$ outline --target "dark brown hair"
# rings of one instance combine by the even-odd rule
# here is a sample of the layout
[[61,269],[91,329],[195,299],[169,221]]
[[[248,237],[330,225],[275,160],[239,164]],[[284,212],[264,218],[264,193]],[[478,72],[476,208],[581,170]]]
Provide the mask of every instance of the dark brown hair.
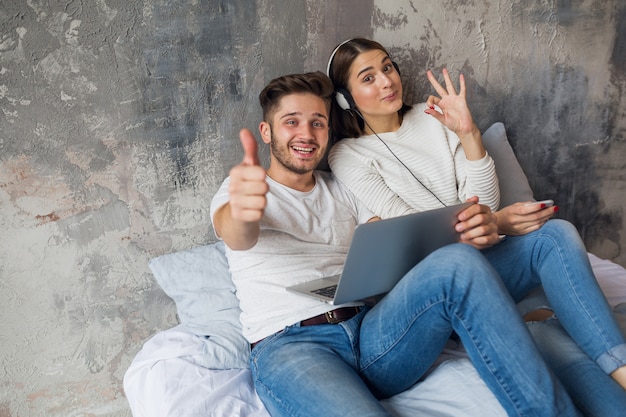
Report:
[[[347,41],[337,47],[329,59],[328,68],[328,75],[332,81],[336,91],[341,89],[348,92],[348,84],[350,68],[355,59],[362,53],[374,50],[379,50],[390,56],[386,49],[379,43],[375,41],[363,38],[355,38]],[[361,136],[364,131],[364,121],[352,110],[347,111],[341,108],[335,100],[333,100],[331,111],[331,124],[334,142],[344,138],[353,138]],[[403,103],[402,107],[399,111],[400,116],[402,116],[413,107]]]
[[259,101],[263,111],[263,120],[270,123],[274,113],[280,102],[283,97],[288,95],[302,93],[309,93],[318,96],[324,101],[328,112],[334,95],[334,91],[332,83],[326,75],[319,71],[307,73],[286,75],[276,78],[269,82],[259,95]]

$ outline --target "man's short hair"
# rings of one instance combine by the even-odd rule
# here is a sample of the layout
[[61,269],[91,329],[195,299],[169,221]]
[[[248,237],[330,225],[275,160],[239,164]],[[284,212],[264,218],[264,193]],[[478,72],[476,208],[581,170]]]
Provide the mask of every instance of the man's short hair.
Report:
[[283,97],[291,94],[308,93],[315,95],[321,98],[325,103],[327,112],[330,112],[330,107],[334,94],[333,84],[327,76],[319,71],[300,74],[292,74],[283,76],[276,78],[269,82],[259,95],[259,101],[263,111],[263,120],[269,123],[278,105]]

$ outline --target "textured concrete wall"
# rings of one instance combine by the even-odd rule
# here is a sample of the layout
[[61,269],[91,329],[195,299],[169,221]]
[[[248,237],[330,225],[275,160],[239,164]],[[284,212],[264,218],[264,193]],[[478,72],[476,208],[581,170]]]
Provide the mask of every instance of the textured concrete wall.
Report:
[[151,257],[212,241],[207,203],[230,167],[240,160],[237,132],[241,126],[256,129],[259,119],[257,95],[267,80],[284,73],[325,68],[327,55],[339,41],[355,35],[372,36],[389,47],[402,68],[410,99],[421,100],[431,91],[423,75],[428,68],[464,71],[470,84],[470,102],[481,128],[499,120],[506,124],[512,142],[539,198],[555,198],[562,217],[575,221],[592,252],[626,265],[624,225],[626,138],[626,8],[620,0],[496,1],[351,0],[337,1],[61,0],[2,0],[0,8],[0,416],[130,416],[121,387],[123,373],[146,337],[177,322],[173,305],[154,282],[146,263]]

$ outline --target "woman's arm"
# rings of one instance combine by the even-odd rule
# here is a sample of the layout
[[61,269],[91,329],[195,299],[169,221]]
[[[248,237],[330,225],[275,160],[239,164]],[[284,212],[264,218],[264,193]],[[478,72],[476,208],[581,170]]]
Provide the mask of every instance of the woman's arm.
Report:
[[481,134],[474,121],[466,101],[466,87],[463,75],[459,75],[460,90],[458,94],[448,72],[445,68],[444,71],[445,88],[437,81],[431,71],[427,71],[428,78],[440,97],[432,96],[428,97],[425,113],[432,116],[457,136],[461,146],[456,148],[454,158],[457,171],[457,180],[459,191],[459,199],[462,201],[472,196],[479,196],[481,204],[487,205],[494,211],[498,208],[500,199],[499,188],[495,168],[495,164],[484,148]]

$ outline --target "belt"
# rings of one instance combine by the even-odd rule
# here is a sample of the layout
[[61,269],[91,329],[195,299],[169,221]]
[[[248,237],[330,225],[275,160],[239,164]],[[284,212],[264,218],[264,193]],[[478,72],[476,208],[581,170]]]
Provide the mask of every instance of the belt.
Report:
[[360,312],[360,306],[355,306],[353,307],[344,307],[329,311],[323,314],[318,315],[302,321],[300,323],[301,326],[306,326],[326,324],[336,324],[350,319],[356,315]]
[[[358,314],[361,310],[361,306],[355,306],[351,307],[346,307],[338,308],[316,316],[304,320],[300,322],[300,326],[307,326],[329,324],[337,324],[350,319]],[[251,348],[254,348],[256,344],[260,343],[263,339],[251,344]]]

